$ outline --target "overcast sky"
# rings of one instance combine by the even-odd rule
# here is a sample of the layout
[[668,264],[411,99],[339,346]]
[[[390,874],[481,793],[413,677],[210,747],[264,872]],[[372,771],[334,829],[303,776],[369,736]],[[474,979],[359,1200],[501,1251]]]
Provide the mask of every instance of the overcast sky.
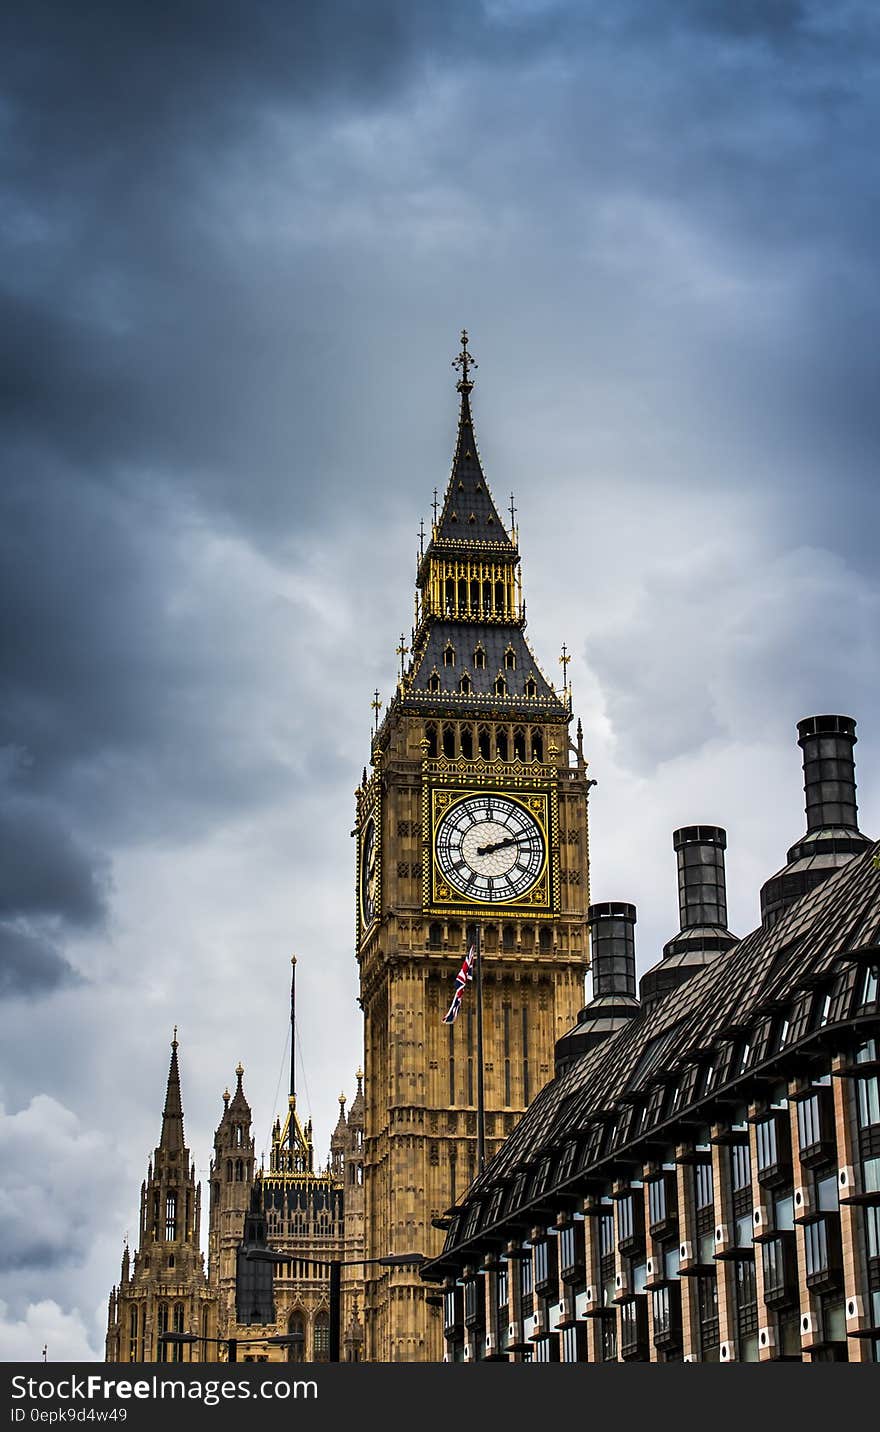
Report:
[[391,695],[399,631],[410,629],[417,527],[449,473],[458,405],[450,362],[466,325],[479,366],[473,404],[485,471],[500,506],[516,491],[531,641],[551,681],[564,640],[592,773],[592,898],[635,900],[642,970],[678,927],[672,828],[701,820],[727,826],[731,928],[744,934],[758,922],[758,889],[804,829],[797,719],[828,711],[857,717],[861,828],[880,833],[878,494],[878,13],[869,0],[674,0],[313,3],[27,4],[6,7],[0,30],[6,75],[0,104],[2,420],[0,786],[0,1161],[0,1357],[100,1356],[110,1289],[159,1125],[172,1029],[178,1023],[187,1138],[204,1175],[224,1088],[241,1058],[261,1149],[281,1101],[290,953],[299,955],[302,1097],[322,1153],[361,1056],[353,939],[353,791],[369,753],[372,689]]

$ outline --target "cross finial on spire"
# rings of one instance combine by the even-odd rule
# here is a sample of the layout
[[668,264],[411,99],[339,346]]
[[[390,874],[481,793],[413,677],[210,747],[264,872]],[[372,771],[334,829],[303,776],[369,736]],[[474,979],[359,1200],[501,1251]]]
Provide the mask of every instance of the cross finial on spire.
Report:
[[409,648],[405,643],[405,635],[402,633],[400,637],[400,643],[396,649],[396,653],[400,658],[400,677],[403,678],[404,674],[404,663],[405,657],[409,652]]
[[517,510],[514,504],[514,495],[511,491],[510,498],[510,507],[509,507],[511,522],[511,532],[515,532],[515,521]]
[[566,643],[562,644],[562,653],[559,658],[559,662],[563,667],[564,691],[567,691],[568,684],[567,677],[567,667],[571,659],[571,655],[567,651]]
[[434,524],[436,525],[438,513],[438,490],[436,486],[433,490],[433,506]]
[[172,1048],[175,1049],[178,1047],[177,1032],[177,1025],[175,1024],[173,1031]]
[[473,383],[468,376],[470,369],[476,369],[478,365],[468,350],[468,331],[464,328],[461,333],[462,351],[452,362],[453,367],[461,370],[461,376],[457,383],[457,390],[464,395],[472,391]]
[[374,712],[374,734],[378,731],[379,713],[383,704],[380,698],[380,693],[378,687],[374,692],[374,697],[371,703],[371,708]]

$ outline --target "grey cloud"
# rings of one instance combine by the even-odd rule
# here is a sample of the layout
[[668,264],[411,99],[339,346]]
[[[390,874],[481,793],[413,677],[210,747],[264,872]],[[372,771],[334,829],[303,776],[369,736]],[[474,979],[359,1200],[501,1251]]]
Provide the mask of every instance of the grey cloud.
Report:
[[7,796],[0,808],[0,917],[58,915],[77,925],[91,925],[102,917],[105,907],[105,878],[95,859],[82,848],[72,833],[45,809],[33,808],[30,803]]
[[61,987],[80,982],[81,977],[61,952],[48,939],[25,928],[0,920],[0,998],[34,997],[44,995]]

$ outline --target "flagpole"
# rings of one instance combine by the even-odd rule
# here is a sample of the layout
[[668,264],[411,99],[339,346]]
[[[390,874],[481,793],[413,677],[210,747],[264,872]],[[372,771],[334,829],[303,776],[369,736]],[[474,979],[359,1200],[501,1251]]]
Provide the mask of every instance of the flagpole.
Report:
[[481,946],[481,931],[478,923],[474,931],[476,1001],[477,1007],[477,1153],[478,1173],[482,1173],[485,1166],[485,1119],[484,1094],[483,1020]]

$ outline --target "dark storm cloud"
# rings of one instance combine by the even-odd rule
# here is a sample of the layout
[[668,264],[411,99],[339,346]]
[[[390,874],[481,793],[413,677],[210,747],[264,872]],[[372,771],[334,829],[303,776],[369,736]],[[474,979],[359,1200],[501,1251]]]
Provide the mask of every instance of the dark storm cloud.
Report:
[[0,999],[43,995],[62,986],[79,982],[80,977],[58,948],[43,937],[0,920]]
[[0,919],[12,916],[60,916],[77,925],[89,925],[100,919],[105,909],[103,881],[93,859],[80,846],[71,832],[56,822],[45,808],[32,808],[25,802],[7,798],[0,810]]
[[[1,169],[6,243],[0,281],[0,411],[6,434],[0,514],[0,744],[26,753],[14,786],[49,836],[31,847],[30,877],[13,883],[58,899],[57,919],[73,928],[99,887],[71,852],[160,833],[191,831],[292,794],[311,769],[342,779],[346,762],[321,739],[334,700],[316,667],[340,642],[307,650],[315,618],[306,598],[254,597],[197,555],[213,539],[241,541],[289,568],[347,517],[381,551],[384,522],[405,500],[413,520],[441,472],[421,473],[420,331],[450,330],[450,295],[505,339],[508,319],[552,342],[546,372],[573,413],[606,364],[654,366],[657,409],[678,363],[683,391],[693,376],[720,366],[714,438],[723,461],[682,477],[723,488],[733,470],[750,482],[744,451],[806,446],[812,461],[778,471],[779,489],[796,485],[791,528],[818,526],[850,550],[869,545],[867,511],[876,445],[876,286],[865,267],[871,241],[875,38],[867,11],[853,10],[851,31],[818,5],[780,4],[418,4],[33,4],[4,12],[0,40],[8,57]],[[710,341],[698,332],[719,310],[714,270],[748,273],[737,316],[798,273],[809,251],[832,255],[841,281],[818,297],[813,320],[732,322]],[[311,716],[276,733],[265,700],[273,646],[293,673],[311,669]],[[641,284],[625,304],[607,262],[634,243]],[[707,298],[680,297],[681,274],[699,270],[709,243]],[[678,327],[692,335],[690,353],[664,347]],[[59,884],[61,851],[69,852],[67,906]],[[822,491],[833,462],[838,488],[832,503]]]

